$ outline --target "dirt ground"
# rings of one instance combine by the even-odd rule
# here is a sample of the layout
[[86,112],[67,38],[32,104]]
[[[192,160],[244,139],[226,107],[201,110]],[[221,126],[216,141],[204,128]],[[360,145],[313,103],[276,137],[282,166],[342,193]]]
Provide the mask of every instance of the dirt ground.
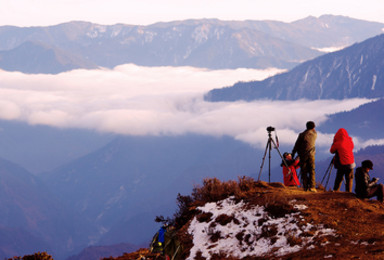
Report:
[[308,206],[304,212],[306,221],[310,223],[322,224],[326,227],[333,228],[336,232],[337,236],[328,236],[326,241],[322,241],[323,246],[308,250],[304,250],[287,256],[281,259],[308,259],[314,257],[318,259],[328,258],[335,259],[384,259],[384,204],[375,200],[362,200],[357,198],[353,193],[339,192],[321,191],[317,193],[309,193],[302,191],[292,190],[286,195]]

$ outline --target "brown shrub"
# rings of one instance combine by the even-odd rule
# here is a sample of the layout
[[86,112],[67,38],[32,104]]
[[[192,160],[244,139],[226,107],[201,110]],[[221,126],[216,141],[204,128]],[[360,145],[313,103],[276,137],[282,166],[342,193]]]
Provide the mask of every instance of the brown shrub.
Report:
[[225,214],[223,214],[219,215],[216,219],[216,223],[217,221],[220,225],[224,226],[231,222],[234,218],[233,216],[229,216]]
[[287,214],[289,214],[293,212],[293,207],[289,205],[281,205],[269,204],[267,205],[266,205],[265,209],[269,214],[272,218],[281,218],[285,216]]
[[215,228],[217,226],[217,222],[212,222],[209,226],[209,228]]
[[178,210],[177,211],[174,215],[174,219],[173,223],[176,228],[179,229],[186,224],[189,220],[193,218],[193,217],[196,212],[196,210],[192,210],[193,203],[194,201],[192,197],[190,196],[184,196],[180,194],[178,194],[177,199]]
[[263,204],[265,205],[265,209],[269,214],[272,218],[279,218],[283,217],[287,214],[290,214],[294,212],[297,212],[289,202],[287,198],[283,196],[275,195],[272,196],[264,197],[264,201]]
[[15,257],[7,259],[10,260],[53,260],[53,257],[46,252],[39,252],[32,255],[26,255],[22,257],[15,256]]
[[227,254],[223,252],[218,253],[220,254],[213,254],[211,259],[214,260],[224,260],[222,259],[229,260],[238,260],[240,259],[231,256],[227,256]]
[[245,232],[245,230],[240,231],[242,232],[237,233],[235,237],[239,240],[240,245],[242,245]]
[[258,226],[262,226],[266,221],[267,223],[267,219],[264,218],[260,218],[260,220],[259,218],[257,224],[258,222]]
[[248,197],[252,194],[257,193],[256,189],[260,186],[253,178],[242,176],[242,177],[238,177],[238,181],[231,180],[223,182],[216,178],[210,179],[203,179],[203,186],[195,186],[192,193],[192,196],[195,201],[202,205],[208,202],[216,202],[227,198],[233,195],[237,201]]
[[258,236],[261,238],[270,238],[270,239],[277,235],[278,231],[277,225],[273,224],[274,225],[264,225],[262,228],[261,234]]
[[292,235],[288,235],[287,240],[288,244],[292,247],[296,245],[301,245],[303,242],[303,240],[299,237]]
[[200,214],[199,213],[196,217],[196,220],[201,223],[204,222],[208,222],[212,220],[212,216],[214,215],[210,212],[204,212]]
[[206,258],[202,256],[202,252],[200,251],[199,251],[196,253],[195,260],[206,260]]
[[217,242],[221,237],[222,239],[221,234],[221,232],[216,230],[217,231],[211,232],[208,234],[210,238],[210,239],[213,243]]
[[249,246],[252,244],[251,237],[250,233],[249,235],[248,233],[244,238],[244,242]]
[[230,196],[234,195],[239,192],[239,187],[235,181],[222,182],[216,178],[211,179],[204,179],[203,186],[199,187],[199,186],[194,187],[192,194],[193,198],[197,201],[200,201],[204,203],[211,202],[216,202],[225,199]]

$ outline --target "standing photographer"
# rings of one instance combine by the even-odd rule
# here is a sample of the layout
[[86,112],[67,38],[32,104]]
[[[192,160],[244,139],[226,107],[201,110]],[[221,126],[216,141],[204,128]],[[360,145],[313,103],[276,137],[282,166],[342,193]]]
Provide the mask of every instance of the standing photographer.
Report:
[[316,188],[315,171],[315,142],[317,138],[317,133],[315,129],[315,123],[309,120],[306,124],[306,129],[304,132],[300,133],[296,141],[293,149],[291,154],[294,159],[296,151],[300,159],[300,164],[301,172],[300,170],[302,181],[303,187],[305,191],[317,192]]
[[335,155],[333,163],[337,170],[333,191],[340,191],[341,183],[345,175],[345,190],[348,192],[352,192],[353,180],[353,170],[356,165],[355,164],[353,152],[354,144],[352,139],[344,128],[340,128],[336,133],[333,140],[333,143],[330,149],[330,152]]

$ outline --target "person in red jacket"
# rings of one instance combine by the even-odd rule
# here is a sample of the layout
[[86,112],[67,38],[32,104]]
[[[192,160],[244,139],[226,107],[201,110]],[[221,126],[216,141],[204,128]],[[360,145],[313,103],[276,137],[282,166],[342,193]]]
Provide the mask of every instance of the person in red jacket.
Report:
[[283,157],[288,166],[288,168],[287,167],[284,162],[284,160],[281,164],[281,165],[283,168],[283,175],[284,185],[287,186],[298,186],[300,185],[299,178],[298,180],[296,169],[299,168],[299,159],[294,160],[291,154],[286,152],[286,153],[283,154]]
[[344,128],[340,128],[336,133],[333,140],[333,143],[330,149],[330,152],[335,155],[333,160],[334,166],[337,170],[333,191],[340,191],[341,183],[344,177],[346,182],[345,185],[345,190],[348,192],[352,192],[353,180],[353,169],[356,167],[353,152],[354,144],[352,139]]

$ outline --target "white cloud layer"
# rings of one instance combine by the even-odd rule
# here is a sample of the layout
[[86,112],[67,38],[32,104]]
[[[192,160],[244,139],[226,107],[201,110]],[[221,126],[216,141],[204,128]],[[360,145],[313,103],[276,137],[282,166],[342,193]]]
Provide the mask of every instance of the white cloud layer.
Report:
[[[77,70],[56,75],[30,75],[17,72],[0,71],[0,119],[25,121],[31,124],[40,124],[66,128],[66,127],[95,129],[100,131],[131,135],[179,135],[187,133],[196,133],[216,136],[227,135],[263,148],[267,137],[266,127],[270,125],[276,128],[281,143],[292,144],[298,135],[305,127],[305,121],[312,120],[319,124],[327,119],[325,115],[352,109],[368,101],[364,99],[353,99],[341,101],[329,100],[309,101],[305,100],[295,101],[218,102],[214,103],[203,101],[203,94],[212,89],[231,85],[238,81],[260,80],[281,71],[272,69],[264,71],[249,69],[225,70],[210,70],[187,67],[143,67],[129,64],[116,67],[114,70]],[[319,134],[317,144],[327,146],[332,142],[333,135]],[[368,142],[358,142],[362,145]]]

